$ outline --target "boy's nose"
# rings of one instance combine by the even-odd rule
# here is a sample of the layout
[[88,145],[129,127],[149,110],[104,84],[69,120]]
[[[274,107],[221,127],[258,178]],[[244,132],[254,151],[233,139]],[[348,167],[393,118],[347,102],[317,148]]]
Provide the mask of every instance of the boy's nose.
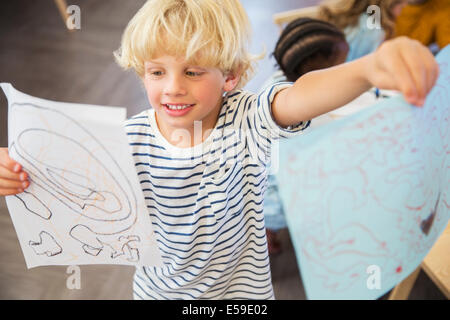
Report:
[[165,94],[168,95],[183,95],[187,93],[183,80],[179,78],[181,77],[176,76],[172,76],[166,84],[165,89]]

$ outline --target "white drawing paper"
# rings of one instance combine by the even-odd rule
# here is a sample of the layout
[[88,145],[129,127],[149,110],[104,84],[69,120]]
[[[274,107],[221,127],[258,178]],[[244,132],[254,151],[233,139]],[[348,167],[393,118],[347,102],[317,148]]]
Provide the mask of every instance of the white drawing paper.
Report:
[[114,264],[131,265],[161,266],[162,262],[142,191],[140,187],[123,125],[126,115],[125,108],[96,106],[57,102],[37,98],[19,92],[6,82],[0,84],[8,99],[8,147],[10,156],[21,164],[29,176],[30,185],[24,192],[5,198],[17,233],[28,268],[46,265]]

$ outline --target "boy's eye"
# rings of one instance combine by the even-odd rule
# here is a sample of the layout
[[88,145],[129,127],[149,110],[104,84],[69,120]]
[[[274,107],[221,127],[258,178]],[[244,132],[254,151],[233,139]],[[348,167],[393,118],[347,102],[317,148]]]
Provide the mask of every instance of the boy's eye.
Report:
[[186,75],[187,75],[191,77],[199,76],[202,75],[202,72],[188,71],[187,70]]
[[153,71],[149,73],[153,76],[161,76],[162,74],[162,72],[160,71]]

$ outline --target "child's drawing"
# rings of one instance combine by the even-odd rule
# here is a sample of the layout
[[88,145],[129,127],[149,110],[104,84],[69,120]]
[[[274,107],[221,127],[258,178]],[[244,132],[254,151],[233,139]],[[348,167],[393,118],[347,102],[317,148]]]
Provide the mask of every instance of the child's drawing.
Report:
[[[25,191],[7,199],[10,212],[19,221],[15,226],[26,224],[26,232],[19,236],[24,238],[21,242],[25,255],[37,255],[26,260],[28,264],[72,264],[95,263],[141,264],[154,265],[158,263],[159,254],[150,260],[149,252],[157,252],[150,221],[147,215],[144,201],[131,160],[126,161],[129,151],[124,132],[118,119],[114,120],[111,128],[101,122],[95,124],[95,119],[80,121],[68,109],[51,107],[45,104],[45,100],[18,102],[9,99],[9,152],[22,166],[29,175],[31,184]],[[101,136],[102,140],[93,135],[92,128]],[[126,155],[117,161],[118,152]],[[46,260],[40,262],[39,256],[46,256]],[[123,169],[125,163],[127,164],[128,175]],[[25,242],[32,251],[24,249]],[[142,257],[146,257],[146,261],[141,261]]]
[[54,256],[59,254],[63,251],[62,250],[61,246],[57,243],[53,236],[48,233],[44,231],[42,231],[39,235],[39,242],[35,242],[31,240],[30,239],[29,244],[33,249],[37,255],[40,255],[45,254],[48,256]]
[[[280,172],[278,176],[280,193],[287,210],[287,221],[297,254],[308,298],[353,299],[378,298],[415,270],[446,226],[450,215],[450,46],[437,58],[440,65],[440,77],[423,108],[411,107],[401,98],[391,98],[374,107],[311,132],[303,136],[283,143],[280,148]],[[375,289],[367,285],[370,267],[379,266],[381,287]]]

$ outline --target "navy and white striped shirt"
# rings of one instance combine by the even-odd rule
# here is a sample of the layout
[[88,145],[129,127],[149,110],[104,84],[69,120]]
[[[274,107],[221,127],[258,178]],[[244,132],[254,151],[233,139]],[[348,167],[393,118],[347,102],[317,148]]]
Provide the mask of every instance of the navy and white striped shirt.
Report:
[[282,83],[270,87],[259,95],[241,91],[234,91],[225,95],[215,128],[204,142],[191,148],[178,148],[170,144],[160,133],[155,121],[154,110],[147,110],[127,120],[125,125],[137,171],[164,264],[163,268],[141,267],[136,269],[133,288],[134,299],[274,299],[265,233],[263,211],[263,200],[267,179],[267,165],[269,161],[272,141],[299,133],[309,125],[309,121],[298,125],[291,129],[280,128],[273,120],[271,114],[271,102],[278,91],[292,84]]

